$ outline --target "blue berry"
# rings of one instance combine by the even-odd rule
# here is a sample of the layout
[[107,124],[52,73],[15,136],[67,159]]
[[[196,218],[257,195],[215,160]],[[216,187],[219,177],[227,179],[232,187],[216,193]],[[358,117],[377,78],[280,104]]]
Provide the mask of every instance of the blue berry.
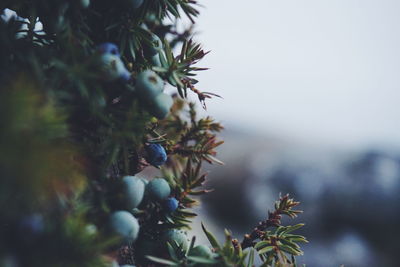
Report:
[[110,219],[111,227],[115,233],[122,237],[126,241],[130,242],[134,242],[137,239],[139,232],[140,227],[138,222],[136,218],[130,213],[126,211],[116,211],[111,214]]
[[146,192],[151,199],[156,201],[160,201],[164,200],[170,195],[171,191],[170,187],[168,183],[165,179],[161,178],[155,178],[148,183],[146,187]]
[[39,234],[43,232],[44,228],[44,223],[42,215],[38,214],[33,214],[23,218],[20,223],[20,225],[22,229],[25,233],[34,234]]
[[167,155],[165,150],[164,147],[159,144],[150,144],[145,147],[147,154],[146,160],[151,164],[155,166],[159,166],[163,165],[166,161],[167,159]]
[[125,198],[130,209],[133,209],[139,206],[143,198],[145,189],[145,185],[142,180],[133,176],[124,176],[122,180],[124,186]]
[[112,54],[118,56],[120,56],[119,50],[117,46],[117,45],[113,44],[115,43],[105,42],[107,43],[103,43],[98,46],[97,49],[100,53],[105,54]]
[[172,197],[168,198],[163,202],[163,205],[166,211],[170,213],[175,211],[178,208],[179,204],[178,200],[176,198]]

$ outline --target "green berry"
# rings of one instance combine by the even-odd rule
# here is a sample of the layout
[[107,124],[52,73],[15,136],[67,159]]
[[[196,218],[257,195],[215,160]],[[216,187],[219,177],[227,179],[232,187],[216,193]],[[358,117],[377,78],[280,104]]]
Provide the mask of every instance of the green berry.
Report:
[[138,75],[136,81],[136,89],[140,96],[141,97],[146,100],[151,102],[160,94],[161,94],[164,88],[164,84],[162,79],[154,72],[150,70],[145,70]]
[[87,8],[90,4],[90,0],[78,0],[79,4],[81,8]]
[[182,249],[187,250],[189,242],[187,236],[182,230],[172,229],[170,230],[169,230],[163,234],[162,239],[165,242],[167,242],[174,246],[175,242],[177,243],[179,247],[184,248]]
[[89,224],[85,226],[86,233],[87,232],[89,235],[93,235],[97,234],[98,231],[96,226],[93,224]]
[[146,187],[146,192],[151,199],[155,201],[161,201],[165,199],[170,195],[171,191],[170,187],[168,183],[165,179],[161,178],[155,178],[148,183]]
[[154,56],[161,52],[163,48],[163,44],[161,40],[157,35],[152,33],[150,41],[151,41],[151,45],[150,46],[146,46],[145,49],[146,54],[151,55],[149,56]]
[[153,66],[161,67],[162,65],[160,60],[160,56],[161,55],[157,54],[151,57],[151,61]]
[[189,255],[194,256],[205,258],[212,258],[213,254],[211,250],[208,246],[204,245],[199,245],[195,247],[189,252]]
[[111,214],[110,218],[110,222],[112,230],[126,241],[130,242],[134,242],[137,238],[139,233],[139,228],[140,230],[139,224],[136,218],[130,213],[126,211],[116,211]]
[[150,182],[146,179],[144,178],[143,178],[139,178],[143,183],[145,186]]
[[150,112],[151,114],[159,119],[164,119],[168,114],[173,104],[173,100],[171,96],[167,94],[163,93],[161,93],[155,98],[150,108]]
[[143,198],[145,189],[145,186],[142,180],[133,176],[126,176],[121,180],[123,181],[125,196],[128,206],[129,209],[133,209],[139,206]]

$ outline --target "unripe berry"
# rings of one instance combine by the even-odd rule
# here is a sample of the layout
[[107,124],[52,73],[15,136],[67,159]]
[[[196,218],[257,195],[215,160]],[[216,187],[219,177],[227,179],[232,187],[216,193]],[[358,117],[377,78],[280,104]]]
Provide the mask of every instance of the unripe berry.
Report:
[[164,147],[159,144],[150,144],[145,147],[147,154],[146,160],[151,164],[155,166],[159,166],[164,164],[165,163],[167,159],[167,155],[165,150]]
[[140,96],[144,99],[151,102],[160,94],[161,94],[164,88],[164,84],[161,78],[154,72],[150,70],[145,70],[138,75],[136,81],[136,89]]
[[89,224],[85,226],[85,229],[88,234],[93,235],[97,234],[98,231],[96,226],[93,224]]
[[151,62],[153,65],[154,66],[161,67],[162,65],[160,59],[160,55],[158,54],[155,55],[151,57]]
[[150,182],[146,179],[144,178],[143,178],[139,178],[143,183],[145,186]]
[[173,104],[173,100],[171,96],[167,94],[163,93],[160,93],[154,100],[154,101],[150,107],[150,112],[151,114],[159,119],[164,119],[168,114]]
[[213,254],[211,250],[208,246],[204,245],[199,245],[195,247],[189,252],[190,257],[191,256],[194,256],[206,258],[212,258]]
[[163,206],[165,210],[169,213],[173,212],[178,208],[179,204],[178,200],[176,198],[172,197],[171,198],[167,198],[163,203]]
[[130,213],[126,211],[116,211],[111,214],[110,218],[110,222],[112,230],[117,234],[122,237],[125,241],[129,242],[133,242],[137,239],[140,227],[138,222],[136,218]]
[[133,209],[139,206],[143,198],[145,189],[145,185],[142,180],[133,176],[124,176],[122,180],[124,186],[125,198],[127,202],[129,209]]
[[151,36],[151,46],[146,46],[145,49],[145,53],[149,55],[150,56],[154,56],[161,52],[163,48],[163,44],[161,40],[157,35],[152,33]]
[[151,199],[155,201],[161,201],[165,199],[170,195],[171,191],[170,187],[168,183],[165,179],[161,178],[155,178],[148,183],[146,187],[146,192]]
[[129,81],[131,73],[126,69],[124,64],[120,58],[119,56],[113,54],[107,53],[100,55],[100,61],[103,78],[107,81],[109,81],[122,80],[126,82]]
[[90,4],[90,0],[78,0],[79,4],[81,8],[87,8]]
[[178,245],[179,246],[185,250],[189,247],[188,246],[189,243],[187,235],[181,230],[173,229],[172,229],[164,233],[162,237],[163,241],[166,242],[171,243],[169,244],[173,245],[175,241]]

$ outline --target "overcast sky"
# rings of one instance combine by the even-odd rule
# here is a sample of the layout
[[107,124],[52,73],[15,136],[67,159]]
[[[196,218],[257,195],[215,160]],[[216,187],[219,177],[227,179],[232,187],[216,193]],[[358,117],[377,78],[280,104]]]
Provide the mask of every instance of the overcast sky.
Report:
[[229,124],[236,123],[247,129],[254,129],[267,133],[337,144],[354,145],[392,144],[400,146],[400,37],[400,0],[251,0],[243,1],[221,0],[201,0],[201,4],[205,6],[199,19],[197,27],[200,32],[198,38],[212,53],[200,64],[212,68],[200,76],[199,90],[215,92],[222,95],[224,100],[208,100],[208,113]]
[[223,100],[215,99],[208,102],[208,113],[227,124],[274,135],[325,143],[361,146],[379,144],[400,147],[400,1],[396,0],[249,0],[243,1],[221,0],[198,0],[204,6],[197,24],[198,38],[211,53],[200,64],[212,68],[200,75],[199,90],[215,92],[223,96]]

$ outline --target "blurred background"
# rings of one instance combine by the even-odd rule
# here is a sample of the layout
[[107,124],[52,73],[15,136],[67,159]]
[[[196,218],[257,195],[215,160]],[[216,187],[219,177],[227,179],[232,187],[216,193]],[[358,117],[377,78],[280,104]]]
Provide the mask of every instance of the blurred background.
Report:
[[259,220],[266,218],[266,212],[281,193],[288,193],[302,203],[301,208],[305,211],[297,221],[306,223],[303,232],[311,242],[304,246],[305,255],[299,258],[299,263],[321,267],[340,266],[399,266],[396,254],[399,250],[400,222],[400,48],[400,2],[395,0],[338,0],[332,1],[310,0],[250,0],[246,1],[202,0],[202,14],[198,21],[198,39],[212,52],[199,65],[212,68],[200,75],[198,89],[219,94],[224,98],[208,100],[206,114],[214,117],[225,125],[226,129],[222,137],[227,143],[220,148],[219,158],[227,164],[223,167],[210,167],[210,186],[217,190],[203,198],[205,205],[202,218],[210,229],[222,237],[224,227],[232,230],[235,236],[240,237],[251,230]]

